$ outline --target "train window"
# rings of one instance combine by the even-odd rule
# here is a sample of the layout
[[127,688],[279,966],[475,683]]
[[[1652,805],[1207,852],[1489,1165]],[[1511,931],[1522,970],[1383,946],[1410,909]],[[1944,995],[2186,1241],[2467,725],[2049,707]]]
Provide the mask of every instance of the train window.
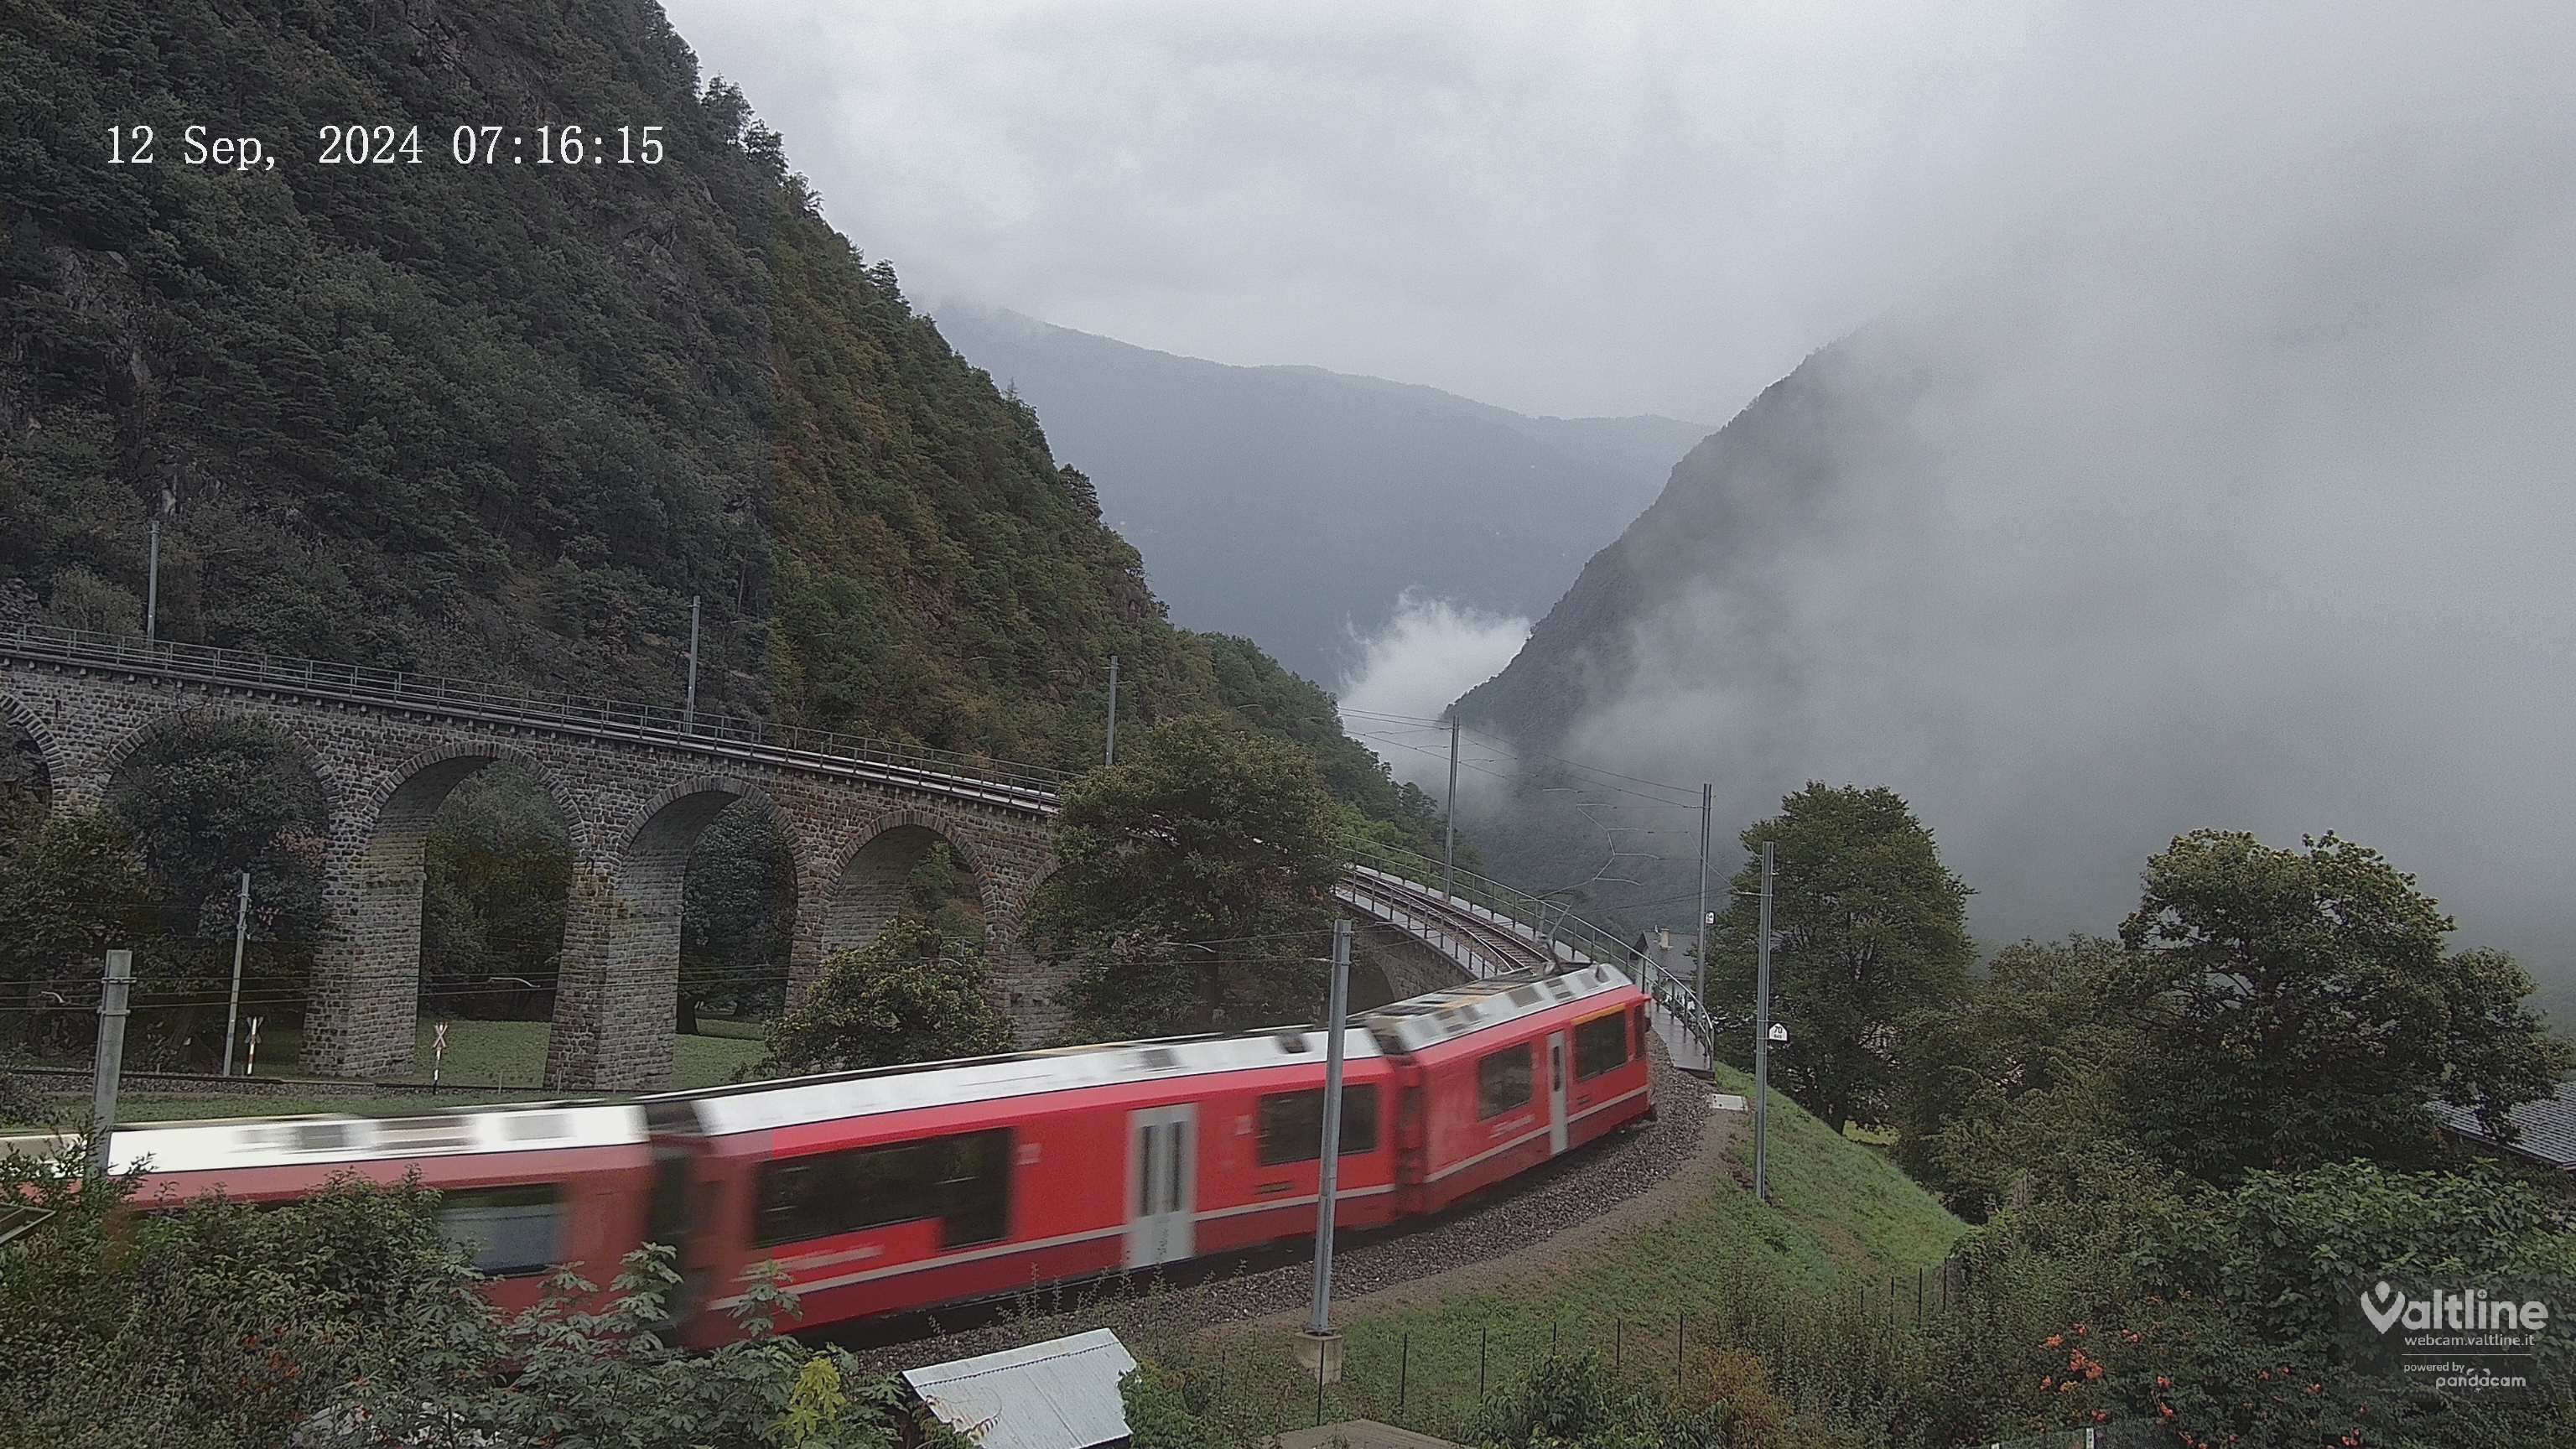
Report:
[[1480,1118],[1492,1118],[1528,1105],[1533,1095],[1533,1061],[1531,1044],[1524,1043],[1484,1056],[1478,1063]]
[[[1263,1167],[1315,1161],[1320,1157],[1324,1093],[1320,1090],[1272,1094],[1260,1098],[1258,1161]],[[1374,1084],[1344,1084],[1340,1156],[1374,1153],[1378,1143],[1378,1090]]]
[[437,1209],[439,1228],[449,1240],[467,1251],[474,1269],[491,1277],[527,1276],[546,1272],[562,1260],[561,1241],[564,1216],[558,1184],[542,1183],[442,1190]]
[[1627,1013],[1623,1011],[1609,1014],[1578,1024],[1575,1031],[1576,1076],[1580,1079],[1587,1079],[1624,1065],[1630,1060]]
[[1011,1150],[1006,1129],[782,1159],[765,1164],[760,1171],[754,1245],[767,1246],[875,1228],[936,1216],[945,1219],[944,1243],[988,1241],[1006,1234]]
[[949,1167],[942,1183],[943,1247],[957,1247],[1000,1240],[1008,1235],[1013,1161],[1012,1134],[1004,1128],[944,1139]]
[[687,1149],[658,1145],[653,1152],[653,1175],[648,1207],[646,1241],[680,1248],[694,1227],[695,1209],[694,1203],[696,1160]]

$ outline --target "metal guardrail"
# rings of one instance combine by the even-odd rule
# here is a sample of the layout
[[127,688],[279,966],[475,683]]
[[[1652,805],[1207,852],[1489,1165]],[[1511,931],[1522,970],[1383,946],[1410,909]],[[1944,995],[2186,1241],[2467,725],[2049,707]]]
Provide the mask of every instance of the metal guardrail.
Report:
[[690,748],[782,763],[874,767],[935,788],[945,783],[982,787],[968,793],[1051,813],[1060,787],[1074,777],[1055,769],[741,717],[700,712],[693,718],[678,709],[527,688],[502,688],[471,680],[245,652],[20,623],[0,633],[0,655],[82,668],[107,669],[221,686],[266,690],[354,704],[385,706],[669,747]]
[[[1744,1027],[1749,1019],[1714,1019],[1688,983],[1658,968],[1651,957],[1556,903],[1466,870],[1457,870],[1445,895],[1453,910],[1524,938],[1533,950],[1572,966],[1600,961],[1620,967],[1682,1026],[1712,1060],[1719,1032]],[[1363,843],[1353,848],[1355,876],[1381,876],[1437,900],[1442,898],[1443,863],[1408,851]]]

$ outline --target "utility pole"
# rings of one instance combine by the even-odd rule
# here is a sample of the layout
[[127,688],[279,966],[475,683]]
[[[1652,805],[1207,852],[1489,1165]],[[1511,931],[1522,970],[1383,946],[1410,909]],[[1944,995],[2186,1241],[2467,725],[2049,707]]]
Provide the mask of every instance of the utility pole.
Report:
[[1104,764],[1114,765],[1117,708],[1118,656],[1112,654],[1109,661],[1108,704]]
[[1320,1343],[1330,1338],[1329,1303],[1335,1223],[1344,1064],[1344,1039],[1347,1029],[1347,996],[1351,948],[1350,922],[1336,918],[1333,929],[1326,1082],[1323,1105],[1318,1218],[1316,1234],[1314,1289],[1308,1334]]
[[146,630],[147,644],[157,640],[157,584],[160,519],[157,512],[149,523],[149,544],[148,548]]
[[1704,782],[1700,815],[1698,877],[1698,962],[1694,989],[1696,1001],[1703,1015],[1707,1015],[1706,1000],[1706,973],[1710,916],[1707,906],[1708,860],[1711,841],[1711,817],[1713,783]]
[[88,1175],[93,1179],[104,1177],[109,1169],[122,1053],[132,977],[132,950],[120,949],[106,952],[94,1063],[94,1090],[89,1139]]
[[684,733],[694,734],[694,713],[699,659],[701,596],[694,594],[692,599],[686,692],[684,702]]
[[240,876],[231,982],[226,1015],[226,1029],[220,1074],[227,1077],[231,1075],[235,1029],[239,1007],[248,906],[250,899],[250,872],[244,871]]
[[1767,1202],[1767,1062],[1770,1028],[1770,999],[1773,878],[1775,869],[1773,841],[1763,841],[1757,949],[1757,990],[1755,1034],[1754,1188],[1758,1200]]
[[1454,812],[1459,763],[1460,739],[1460,723],[1454,709],[1449,713],[1450,735],[1447,794],[1444,799],[1444,896],[1454,895],[1455,855],[1455,835]]

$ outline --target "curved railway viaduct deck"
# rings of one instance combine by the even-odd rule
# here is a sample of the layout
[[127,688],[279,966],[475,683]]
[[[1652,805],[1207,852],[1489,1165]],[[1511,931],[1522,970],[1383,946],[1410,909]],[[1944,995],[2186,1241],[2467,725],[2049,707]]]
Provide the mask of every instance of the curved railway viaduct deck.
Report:
[[[981,899],[995,987],[1023,1038],[1046,1039],[1065,1021],[1050,974],[1021,941],[1030,895],[1057,866],[1050,835],[1063,775],[859,738],[631,704],[351,666],[22,625],[0,632],[0,717],[32,738],[53,800],[100,804],[121,765],[173,733],[204,722],[248,721],[293,746],[322,786],[330,819],[319,862],[327,913],[305,1025],[306,1069],[340,1077],[389,1077],[409,1071],[415,1036],[426,835],[439,806],[464,779],[502,760],[524,766],[550,795],[567,825],[573,868],[545,1083],[556,1090],[638,1091],[668,1084],[678,981],[682,872],[699,835],[717,814],[744,800],[775,817],[796,861],[797,908],[789,972],[791,993],[805,988],[831,952],[868,941],[898,910],[909,871],[935,843],[949,846]],[[1509,892],[1471,877],[1458,894],[1411,879],[1428,863],[1391,859],[1355,868],[1337,893],[1345,909],[1371,924],[1394,995],[1427,988],[1423,973],[1482,976],[1542,961],[1627,960],[1627,952],[1593,932],[1540,934],[1508,914]]]

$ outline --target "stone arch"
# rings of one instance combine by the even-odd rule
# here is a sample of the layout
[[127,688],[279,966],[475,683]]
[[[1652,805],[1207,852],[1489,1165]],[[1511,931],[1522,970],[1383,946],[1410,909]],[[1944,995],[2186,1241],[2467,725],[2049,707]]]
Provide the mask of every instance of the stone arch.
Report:
[[352,815],[370,834],[373,849],[416,851],[439,810],[458,786],[490,766],[505,763],[521,766],[540,784],[565,822],[572,851],[578,857],[586,852],[588,824],[573,797],[543,759],[515,746],[489,740],[435,746],[419,751],[387,773],[385,785],[371,792],[367,802]]
[[325,898],[332,919],[315,964],[315,991],[305,1021],[305,1061],[309,1070],[339,1076],[400,1076],[414,1066],[421,973],[427,837],[441,807],[464,781],[498,763],[520,764],[542,786],[563,821],[574,861],[586,854],[584,816],[544,760],[514,746],[494,741],[466,741],[423,748],[385,772],[358,805],[335,812],[325,871]]
[[1003,904],[998,914],[988,907],[988,949],[997,988],[1019,1044],[1024,1048],[1060,1044],[1070,1020],[1070,974],[1060,963],[1040,957],[1025,936],[1025,918],[1037,893],[1061,866],[1051,853],[1040,861],[1024,895]]
[[834,861],[815,905],[818,959],[869,943],[899,913],[909,875],[934,846],[945,844],[972,884],[989,926],[998,916],[1012,913],[992,872],[983,866],[958,822],[934,811],[906,808],[883,813],[863,823]]
[[29,752],[43,778],[35,792],[40,806],[48,812],[66,780],[67,763],[59,742],[47,721],[33,709],[5,693],[0,693],[0,733],[14,732],[24,736],[32,748]]
[[708,824],[738,801],[751,800],[786,819],[775,798],[750,780],[732,776],[692,776],[658,790],[614,829],[593,835],[589,854],[576,867],[546,1071],[548,1087],[611,1091],[661,1088],[670,1081],[678,989],[683,881],[688,858]]
[[182,704],[160,712],[124,733],[101,753],[97,767],[103,786],[111,783],[134,759],[158,745],[175,740],[192,730],[231,725],[247,725],[270,733],[295,748],[315,775],[328,788],[333,784],[321,766],[322,753],[300,729],[266,711],[228,707],[212,703]]
[[1339,912],[1353,921],[1350,1008],[1357,1011],[1456,986],[1472,979],[1452,957],[1408,932],[1344,904]]

